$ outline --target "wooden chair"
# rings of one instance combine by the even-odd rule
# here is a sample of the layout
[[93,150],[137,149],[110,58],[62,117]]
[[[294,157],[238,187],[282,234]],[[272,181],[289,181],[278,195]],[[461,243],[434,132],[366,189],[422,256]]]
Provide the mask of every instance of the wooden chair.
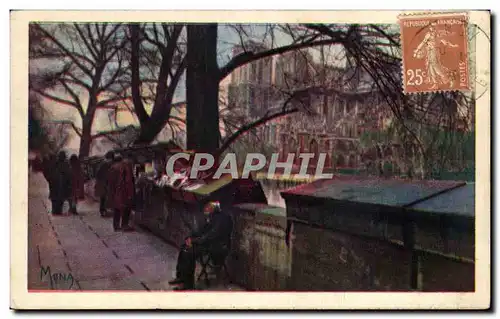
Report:
[[204,280],[206,286],[210,287],[211,282],[209,276],[215,274],[218,278],[222,270],[223,271],[226,279],[230,282],[230,276],[227,268],[226,261],[228,254],[226,254],[217,258],[211,253],[206,253],[199,255],[198,260],[201,266],[201,271],[198,276],[197,281]]

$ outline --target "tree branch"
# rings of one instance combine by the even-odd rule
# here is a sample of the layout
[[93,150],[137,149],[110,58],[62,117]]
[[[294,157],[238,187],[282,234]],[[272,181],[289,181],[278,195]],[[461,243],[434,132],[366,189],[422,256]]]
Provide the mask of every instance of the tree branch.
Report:
[[107,43],[111,37],[112,36],[115,34],[122,24],[120,23],[116,23],[105,38],[104,39],[104,43]]
[[[101,30],[99,28],[99,24],[97,23],[95,23],[94,26],[95,29],[97,34],[97,39],[100,41],[102,41],[102,35],[103,37]],[[104,23],[103,25],[105,25]]]
[[329,45],[343,43],[344,39],[341,32],[335,32],[335,37],[327,40],[322,40],[293,44],[280,47],[256,53],[250,52],[244,52],[232,58],[225,66],[220,69],[218,78],[220,82],[222,80],[237,68],[241,66],[260,59],[277,55],[285,53],[291,51],[314,47],[316,46]]
[[84,113],[83,108],[81,104],[81,102],[78,96],[65,81],[64,79],[59,79],[60,83],[63,85],[66,90],[72,97],[75,103],[75,107],[76,107],[79,113],[82,118],[84,117]]
[[86,67],[82,64],[80,62],[75,55],[71,52],[60,42],[53,36],[47,31],[45,29],[38,25],[39,30],[52,42],[60,49],[64,52],[68,58],[69,58],[87,75],[92,78],[93,76],[92,72]]
[[140,44],[139,34],[140,32],[140,26],[137,24],[130,24],[129,28],[131,35],[131,85],[132,99],[134,106],[135,112],[140,122],[141,126],[146,124],[149,120],[149,116],[145,109],[140,90],[141,85],[140,74],[139,56]]
[[143,33],[144,39],[150,43],[160,48],[160,51],[164,51],[165,49],[165,45],[159,40],[158,29],[157,31],[158,26],[157,23],[152,23],[152,27],[154,38],[153,40],[151,37],[150,37],[146,28],[144,28]]
[[78,85],[85,89],[89,91],[91,89],[90,85],[89,85],[81,80],[69,71],[64,74],[70,77],[70,79],[66,78],[62,78],[66,81],[72,82],[73,84]]
[[153,108],[153,113],[157,113],[164,107],[165,101],[168,97],[166,94],[168,90],[172,87],[172,82],[167,89],[167,84],[169,72],[171,70],[173,62],[173,57],[177,46],[177,42],[183,27],[182,25],[175,25],[170,40],[167,44],[166,48],[162,52],[162,58],[156,91],[155,102]]
[[397,47],[401,46],[399,42],[395,40],[393,36],[391,36],[383,30],[378,26],[374,24],[370,24],[370,27],[374,29],[381,34],[393,45]]
[[115,84],[119,76],[124,75],[126,71],[122,67],[122,61],[121,58],[118,62],[118,65],[115,72],[113,74],[107,83],[103,84],[99,90],[98,89],[98,94],[99,94],[106,91],[114,84]]
[[236,139],[246,132],[267,122],[276,118],[294,113],[299,111],[299,108],[295,107],[287,109],[288,104],[292,102],[295,99],[305,94],[309,94],[309,89],[304,90],[296,91],[287,98],[284,103],[280,111],[273,114],[268,114],[257,120],[245,125],[240,128],[229,137],[225,141],[222,145],[216,152],[216,156],[218,156],[224,152]]
[[90,23],[86,23],[85,26],[87,30],[88,37],[90,41],[91,46],[93,49],[96,55],[96,62],[98,59],[99,49],[96,43],[97,43],[97,39],[94,36],[94,34],[91,28],[91,24]]
[[125,132],[129,130],[131,126],[127,126],[120,129],[111,131],[106,131],[100,132],[96,134],[91,136],[91,139],[94,139],[102,137],[107,137],[111,136],[118,135]]
[[82,135],[81,129],[76,126],[72,121],[62,120],[64,121],[54,121],[50,123],[55,124],[59,124],[66,125],[70,125],[77,135],[81,137]]
[[124,101],[131,99],[131,96],[125,95],[127,96],[120,96],[107,99],[100,101],[97,103],[97,107],[100,108],[107,108],[111,106],[107,105],[110,103]]
[[[88,40],[82,29],[81,30],[78,23],[74,23],[75,28],[77,31],[80,37],[89,51],[92,57],[96,60],[97,60],[97,52],[95,51],[95,47],[91,45],[91,44]],[[88,37],[91,37],[91,34],[89,33]]]
[[58,103],[76,108],[78,111],[79,106],[74,102],[61,98],[55,96],[40,90],[32,89],[38,94],[39,94],[44,97]]
[[166,107],[167,104],[172,104],[173,97],[179,81],[187,66],[187,59],[184,57],[177,69],[175,73],[168,86],[164,99],[162,107],[157,109],[153,109],[152,116],[160,116],[164,117],[170,115],[171,106],[168,110],[168,114],[165,114],[167,108]]
[[112,58],[121,50],[126,46],[127,42],[125,39],[121,42],[121,43],[114,48],[113,49],[109,55],[109,56],[104,58],[104,63],[110,62]]

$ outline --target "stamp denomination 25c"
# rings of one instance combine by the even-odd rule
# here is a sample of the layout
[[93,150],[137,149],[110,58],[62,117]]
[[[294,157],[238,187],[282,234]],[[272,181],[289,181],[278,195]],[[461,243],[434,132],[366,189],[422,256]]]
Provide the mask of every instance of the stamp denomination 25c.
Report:
[[401,30],[404,89],[405,93],[433,92],[438,91],[462,91],[470,89],[469,80],[468,44],[467,31],[467,15],[460,13],[444,14],[412,15],[398,17]]

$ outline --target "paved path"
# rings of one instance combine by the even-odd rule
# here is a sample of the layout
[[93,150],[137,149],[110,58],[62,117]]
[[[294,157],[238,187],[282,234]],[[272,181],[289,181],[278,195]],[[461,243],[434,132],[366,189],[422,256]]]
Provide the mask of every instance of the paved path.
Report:
[[[79,203],[79,216],[52,216],[49,212],[48,188],[42,174],[30,173],[28,229],[28,288],[34,290],[45,290],[50,289],[69,290],[172,290],[167,282],[173,278],[178,250],[150,233],[139,228],[133,233],[113,232],[111,218],[101,218],[98,212],[98,204],[90,200]],[[217,290],[242,290],[233,286],[221,286],[211,288]]]

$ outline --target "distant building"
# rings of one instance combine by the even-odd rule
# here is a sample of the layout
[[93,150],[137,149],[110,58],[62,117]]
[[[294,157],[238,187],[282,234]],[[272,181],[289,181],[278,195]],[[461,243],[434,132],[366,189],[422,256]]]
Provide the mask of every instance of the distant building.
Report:
[[309,99],[310,107],[316,114],[309,116],[299,113],[292,114],[277,121],[268,123],[262,128],[264,139],[267,143],[274,144],[281,154],[280,158],[284,161],[290,152],[296,154],[297,164],[299,163],[298,157],[299,153],[312,153],[316,155],[310,162],[310,166],[315,167],[320,153],[325,153],[325,167],[338,169],[351,168],[360,168],[361,164],[362,145],[360,145],[360,137],[366,130],[380,130],[390,122],[391,113],[386,112],[382,102],[377,97],[376,92],[369,91],[363,92],[355,92],[345,89],[340,91],[336,90],[332,93],[320,94],[311,94]]
[[[263,61],[259,60],[241,67],[233,72],[228,97],[229,103],[233,108],[240,107],[246,110],[247,121],[255,120],[266,114],[279,111],[287,97],[287,93],[311,87],[322,87],[326,92],[311,92],[308,97],[302,99],[303,107],[315,113],[315,115],[307,115],[302,112],[282,117],[268,122],[256,129],[256,143],[263,143],[273,148],[280,153],[280,160],[284,161],[290,153],[295,154],[296,163],[300,164],[299,153],[313,153],[317,155],[310,162],[310,167],[315,167],[319,153],[327,153],[325,166],[331,168],[359,168],[361,160],[361,153],[359,139],[364,130],[379,129],[385,125],[390,116],[373,90],[367,75],[352,74],[349,70],[324,65],[313,61],[311,54],[305,49],[286,53]],[[240,47],[234,49],[234,54],[242,53]]]
[[[325,167],[332,169],[365,170],[376,173],[381,171],[380,167],[389,164],[395,172],[406,170],[405,164],[401,160],[410,156],[396,138],[382,146],[370,136],[387,131],[395,119],[393,111],[382,96],[369,75],[360,68],[336,67],[315,61],[307,50],[298,50],[250,63],[239,68],[232,73],[229,87],[228,102],[229,106],[245,115],[245,124],[256,120],[267,114],[278,112],[291,92],[308,88],[321,88],[311,90],[308,95],[292,105],[311,111],[312,115],[300,112],[277,118],[267,122],[254,130],[254,145],[265,144],[280,154],[280,161],[285,161],[289,154],[295,154],[296,164],[300,164],[299,153],[315,153],[315,158],[309,162],[311,167],[315,167],[319,153],[326,153]],[[420,102],[421,108],[416,107],[412,112],[429,125],[466,131],[473,129],[474,117],[473,107],[460,107],[455,103],[445,103],[437,98],[427,102],[425,94]],[[447,123],[448,117],[439,116],[443,111],[443,106],[457,121],[452,123]],[[243,52],[241,47],[234,47],[234,56]],[[253,44],[254,51],[265,49],[261,45]]]
[[[228,100],[229,108],[233,108],[245,109],[247,117],[254,117],[264,110],[270,107],[272,102],[271,96],[272,88],[273,62],[273,57],[261,59],[238,68],[231,74],[231,82],[228,87]],[[244,48],[241,46],[236,46],[232,51],[234,56],[246,51],[259,51],[266,48],[256,43],[250,43]]]
[[314,82],[313,58],[307,50],[296,50],[298,51],[293,51],[277,56],[275,60],[275,85],[278,90],[300,89]]

